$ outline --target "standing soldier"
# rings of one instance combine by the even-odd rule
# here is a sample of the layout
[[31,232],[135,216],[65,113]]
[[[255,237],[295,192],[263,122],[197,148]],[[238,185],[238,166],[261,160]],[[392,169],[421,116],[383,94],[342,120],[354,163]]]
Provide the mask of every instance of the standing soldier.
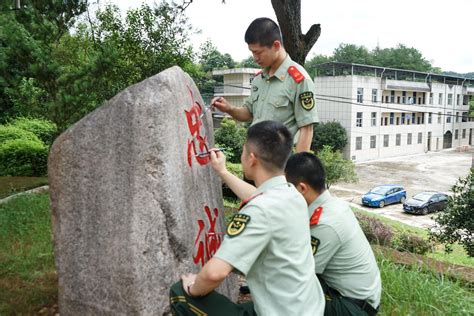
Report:
[[258,18],[251,23],[245,34],[245,40],[255,60],[263,69],[252,81],[251,93],[242,107],[233,106],[224,97],[214,98],[210,103],[221,111],[227,113],[237,120],[243,122],[252,121],[252,125],[265,120],[272,120],[280,122],[288,128],[295,139],[297,152],[309,151],[313,134],[313,124],[319,121],[315,105],[315,91],[313,82],[308,74],[302,66],[291,60],[284,48],[279,27],[274,21],[268,18]]

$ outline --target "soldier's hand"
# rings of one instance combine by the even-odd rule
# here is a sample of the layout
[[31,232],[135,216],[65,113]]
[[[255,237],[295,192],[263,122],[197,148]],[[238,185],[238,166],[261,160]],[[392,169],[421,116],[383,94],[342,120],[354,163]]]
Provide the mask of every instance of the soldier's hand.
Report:
[[189,291],[190,287],[194,284],[196,277],[196,275],[191,273],[189,273],[181,276],[183,287],[183,288],[188,295],[192,296],[191,292],[190,294]]
[[227,113],[230,111],[231,107],[230,103],[224,98],[222,97],[214,97],[211,102],[211,106],[215,107],[216,108],[220,111],[226,113]]
[[210,150],[211,165],[214,170],[220,175],[221,175],[227,171],[225,163],[226,162],[226,158],[222,151],[216,148],[214,148]]

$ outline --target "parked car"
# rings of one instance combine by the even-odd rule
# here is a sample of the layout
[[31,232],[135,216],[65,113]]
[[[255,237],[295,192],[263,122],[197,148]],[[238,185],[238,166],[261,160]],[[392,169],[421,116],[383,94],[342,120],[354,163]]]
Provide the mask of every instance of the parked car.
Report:
[[417,194],[403,203],[403,210],[408,213],[425,215],[431,212],[442,210],[446,207],[448,197],[446,194],[438,192],[431,192],[422,192]]
[[406,193],[405,189],[400,185],[388,184],[386,185],[379,186],[372,189],[364,195],[362,197],[362,204],[368,206],[378,207],[382,208],[386,205],[399,202],[401,203],[405,202],[406,198]]

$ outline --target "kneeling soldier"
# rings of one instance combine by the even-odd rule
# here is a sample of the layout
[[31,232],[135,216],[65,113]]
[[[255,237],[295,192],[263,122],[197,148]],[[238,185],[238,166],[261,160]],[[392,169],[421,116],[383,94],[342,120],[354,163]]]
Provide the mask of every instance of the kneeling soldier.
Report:
[[315,270],[318,276],[326,296],[326,302],[325,315],[373,315],[377,313],[381,295],[381,276],[373,252],[354,214],[348,204],[340,199],[333,197],[325,188],[325,172],[321,161],[311,153],[298,153],[289,158],[285,171],[287,180],[294,185],[304,197],[308,205],[308,210],[310,218],[311,241],[315,263]]

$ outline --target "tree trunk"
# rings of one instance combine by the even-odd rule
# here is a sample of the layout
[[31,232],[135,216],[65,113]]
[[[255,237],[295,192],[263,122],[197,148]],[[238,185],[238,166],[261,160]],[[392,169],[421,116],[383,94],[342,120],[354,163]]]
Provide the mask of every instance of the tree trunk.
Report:
[[321,29],[320,24],[313,24],[306,34],[302,34],[301,27],[301,0],[271,0],[282,34],[284,47],[292,59],[302,65],[304,65],[306,57],[309,52],[318,39],[321,33]]

